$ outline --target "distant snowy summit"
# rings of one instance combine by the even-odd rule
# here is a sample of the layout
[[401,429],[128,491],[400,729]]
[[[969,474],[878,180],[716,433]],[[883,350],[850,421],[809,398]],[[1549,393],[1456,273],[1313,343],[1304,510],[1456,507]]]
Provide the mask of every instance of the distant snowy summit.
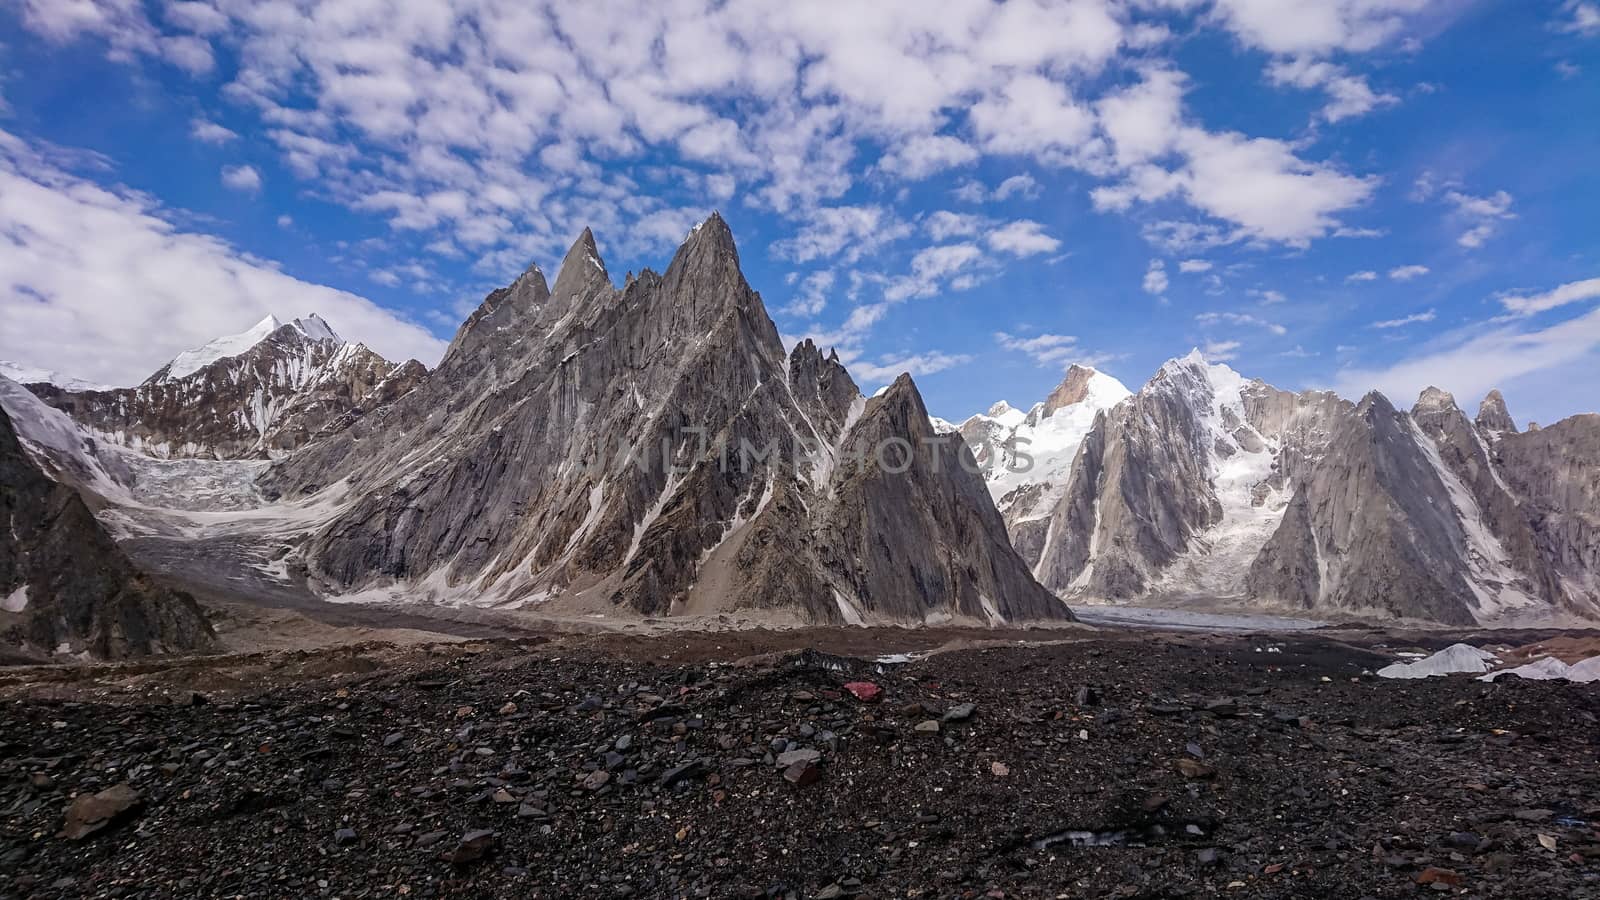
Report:
[[346,343],[320,315],[312,314],[286,323],[270,314],[245,331],[215,339],[200,347],[184,351],[136,387],[111,389],[12,378],[25,384],[45,402],[65,412],[95,436],[157,457],[244,458],[278,457],[298,448],[324,429],[341,427],[360,415],[409,391],[428,371],[417,361],[393,364],[361,344]]
[[1081,442],[1094,425],[1096,416],[1130,396],[1131,392],[1115,378],[1092,367],[1074,364],[1068,369],[1061,383],[1043,400],[1035,403],[1025,412],[1000,399],[984,413],[973,415],[956,427],[972,449],[983,472],[992,497],[1009,520],[1037,516],[1065,489],[1065,480]]
[[71,391],[112,390],[112,387],[78,378],[55,371],[33,366],[24,365],[7,360],[0,360],[0,375],[20,384],[47,384]]
[[[218,361],[239,356],[249,352],[286,327],[275,315],[270,314],[248,329],[240,333],[217,338],[200,347],[182,352],[148,380],[175,381],[189,376]],[[321,317],[313,313],[304,318],[296,318],[287,327],[311,342],[332,342],[340,344],[345,343]]]

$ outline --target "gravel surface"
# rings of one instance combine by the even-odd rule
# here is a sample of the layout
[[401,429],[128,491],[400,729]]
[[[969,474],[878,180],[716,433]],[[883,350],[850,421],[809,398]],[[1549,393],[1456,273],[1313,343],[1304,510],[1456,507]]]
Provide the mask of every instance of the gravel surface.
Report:
[[[1600,897],[1600,687],[1506,679],[1490,685],[1462,678],[1393,683],[1369,676],[1382,657],[1326,638],[1303,635],[1218,639],[1082,639],[1045,645],[955,650],[893,665],[802,650],[735,659],[746,646],[673,662],[676,635],[612,647],[498,642],[298,655],[293,677],[191,695],[168,682],[144,695],[105,691],[89,681],[62,700],[25,696],[0,703],[0,897],[252,897],[1412,897],[1435,892],[1483,898]],[[191,663],[184,680],[207,685]]]

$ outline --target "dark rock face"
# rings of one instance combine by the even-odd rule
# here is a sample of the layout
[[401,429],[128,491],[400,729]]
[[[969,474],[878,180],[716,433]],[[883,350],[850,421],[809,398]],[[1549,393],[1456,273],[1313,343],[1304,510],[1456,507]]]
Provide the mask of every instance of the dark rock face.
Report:
[[264,336],[257,342],[191,370],[179,358],[136,387],[102,391],[70,391],[46,384],[28,385],[36,395],[102,438],[157,456],[229,459],[278,457],[305,445],[323,429],[347,426],[352,419],[409,391],[426,376],[426,369],[414,360],[397,366],[360,344],[344,344],[320,319],[313,317],[273,328],[273,318],[256,327]]
[[213,632],[191,596],[165,588],[137,570],[107,534],[74,489],[50,480],[37,468],[20,443],[9,416],[0,409],[0,643],[19,650],[24,657],[45,658],[59,651],[103,659],[205,649],[213,644]]
[[1558,612],[1593,617],[1600,608],[1594,547],[1600,465],[1598,416],[1580,416],[1562,422],[1553,442],[1515,432],[1502,402],[1485,404],[1491,409],[1475,428],[1446,392],[1429,388],[1408,416],[1395,410],[1380,394],[1369,395],[1352,416],[1340,420],[1327,453],[1302,477],[1280,527],[1249,569],[1247,584],[1252,596],[1327,611],[1364,611],[1464,625],[1520,614]]
[[1531,521],[1510,491],[1491,454],[1500,436],[1517,434],[1499,391],[1493,391],[1480,409],[1476,428],[1447,392],[1431,388],[1423,393],[1410,414],[1419,429],[1433,442],[1445,471],[1455,476],[1464,490],[1450,492],[1466,529],[1480,522],[1489,535],[1466,541],[1468,572],[1492,594],[1511,589],[1543,603],[1561,605],[1563,591],[1556,571],[1544,562]]
[[1452,624],[1472,624],[1472,591],[1459,566],[1467,541],[1440,477],[1413,437],[1409,420],[1378,394],[1372,394],[1335,427],[1330,451],[1302,480],[1282,523],[1249,570],[1247,584],[1251,594],[1322,611],[1384,612]]
[[1176,361],[1165,366],[1139,393],[1097,417],[1096,425],[1080,447],[1065,495],[1052,513],[1054,523],[1035,570],[1042,582],[1053,590],[1127,599],[1144,592],[1154,577],[1182,553],[1194,535],[1220,520],[1223,511],[1211,486],[1207,464],[1213,437],[1201,417],[1216,398],[1200,362]]
[[[1027,617],[1068,618],[1068,611],[1035,584],[1012,550],[978,476],[959,464],[959,440],[937,441],[909,378],[882,397],[865,401],[839,362],[807,341],[787,355],[758,295],[745,282],[728,226],[715,215],[690,235],[662,275],[646,269],[619,291],[613,286],[587,230],[567,254],[553,289],[536,266],[488,297],[460,328],[438,369],[419,388],[275,465],[264,481],[267,490],[297,497],[346,477],[359,498],[304,548],[306,566],[329,592],[403,587],[407,593],[507,602],[556,597],[572,603],[619,603],[650,616],[761,608],[785,610],[806,621],[847,621],[856,616],[911,622],[946,615],[984,617],[984,601]],[[862,474],[849,462],[891,435],[912,444],[909,472]],[[876,573],[869,557],[889,567]]]
[[1600,415],[1588,414],[1571,417],[1536,431],[1503,434],[1494,447],[1495,465],[1527,520],[1535,548],[1561,590],[1562,604],[1578,614],[1593,616],[1600,605]]

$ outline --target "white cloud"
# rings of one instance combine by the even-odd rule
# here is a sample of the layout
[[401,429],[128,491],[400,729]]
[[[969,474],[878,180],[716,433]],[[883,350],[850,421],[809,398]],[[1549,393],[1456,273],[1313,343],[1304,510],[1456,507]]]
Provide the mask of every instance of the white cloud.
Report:
[[1088,109],[1075,101],[1064,86],[1039,75],[1023,75],[1012,80],[998,93],[975,104],[970,111],[972,124],[985,149],[993,153],[1030,155],[1049,162],[1064,163],[1092,134],[1094,118]]
[[963,365],[971,361],[971,357],[963,354],[952,354],[936,351],[888,357],[875,362],[861,358],[847,359],[841,351],[841,356],[851,374],[865,385],[888,383],[903,373],[916,377],[939,372]]
[[[1420,354],[1400,360],[1386,367],[1348,368],[1338,373],[1334,388],[1346,396],[1360,396],[1376,388],[1390,397],[1415,397],[1427,386],[1438,386],[1463,397],[1478,397],[1522,377],[1595,357],[1600,347],[1600,307],[1582,315],[1542,329],[1525,330],[1509,325],[1486,330],[1481,323],[1462,328],[1438,340]],[[1591,409],[1593,401],[1592,383],[1569,384],[1573,400]]]
[[276,222],[279,227],[287,229],[293,226],[293,218],[287,214],[278,215]]
[[1600,277],[1563,284],[1550,291],[1535,295],[1507,294],[1498,298],[1503,307],[1511,313],[1520,316],[1527,316],[1600,297]]
[[1200,348],[1203,356],[1209,361],[1215,363],[1232,361],[1237,357],[1237,351],[1241,348],[1241,343],[1237,341],[1220,341],[1216,342],[1208,342]]
[[1203,325],[1209,325],[1228,324],[1261,328],[1279,336],[1287,334],[1287,328],[1281,325],[1253,315],[1228,312],[1208,312],[1200,314],[1195,317],[1196,322]]
[[1186,259],[1179,262],[1179,271],[1182,273],[1201,273],[1211,271],[1214,267],[1212,262],[1202,259]]
[[1086,358],[1075,336],[1055,334],[1041,334],[1024,337],[997,331],[994,336],[997,344],[1007,350],[1026,354],[1041,366],[1057,368],[1068,362]]
[[1262,304],[1267,305],[1271,305],[1280,304],[1286,302],[1287,298],[1282,292],[1271,289],[1250,289],[1248,294],[1259,299]]
[[974,179],[967,179],[959,184],[952,192],[953,197],[963,202],[976,204],[984,202],[989,196],[988,190],[983,183]]
[[1122,181],[1090,192],[1096,208],[1106,211],[1126,210],[1136,202],[1150,203],[1177,196],[1208,215],[1235,226],[1229,231],[1207,223],[1190,227],[1208,227],[1216,231],[1212,245],[1245,239],[1302,246],[1341,227],[1336,214],[1366,202],[1377,186],[1377,179],[1347,175],[1329,165],[1300,159],[1291,144],[1270,138],[1252,138],[1236,132],[1213,132],[1184,122],[1180,102],[1185,79],[1169,69],[1147,70],[1141,83],[1108,96],[1098,104],[1100,123],[1112,141],[1114,164],[1122,170]]
[[794,236],[774,243],[771,249],[779,256],[800,263],[837,256],[845,263],[851,263],[884,245],[907,236],[911,233],[911,225],[897,220],[892,211],[881,205],[823,207],[810,211],[808,220]]
[[1600,4],[1586,0],[1566,0],[1561,9],[1571,17],[1555,24],[1558,30],[1587,37],[1600,36]]
[[1378,321],[1371,323],[1370,327],[1377,329],[1391,329],[1400,328],[1408,325],[1433,322],[1436,318],[1436,311],[1431,309],[1424,312],[1410,315],[1395,319]]
[[1431,0],[1217,0],[1214,15],[1245,44],[1279,55],[1325,54],[1335,51],[1359,52],[1373,49],[1398,36],[1404,29],[1408,16],[1423,11]]
[[160,55],[169,62],[193,75],[202,75],[214,69],[215,63],[209,42],[201,38],[190,35],[178,35],[160,39]]
[[1019,257],[1024,257],[1044,253],[1054,252],[1060,247],[1061,241],[1044,233],[1042,224],[1031,220],[1018,220],[1009,223],[989,233],[986,239],[989,246],[993,249]]
[[993,197],[996,201],[1002,201],[1015,196],[1030,199],[1037,197],[1041,189],[1039,183],[1030,175],[1024,173],[1004,179],[994,190]]
[[1355,272],[1346,277],[1346,282],[1369,282],[1377,280],[1379,276],[1377,272],[1369,270],[1365,270]]
[[1163,156],[1175,148],[1182,127],[1182,100],[1186,78],[1176,70],[1157,68],[1146,70],[1140,83],[1114,93],[1099,101],[1096,110],[1100,125],[1110,139],[1118,165],[1129,167]]
[[990,220],[985,216],[940,210],[930,214],[923,223],[925,230],[936,241],[943,241],[953,237],[975,235],[990,224]]
[[821,270],[808,275],[802,280],[793,300],[784,311],[797,316],[815,316],[824,310],[827,304],[827,294],[835,285],[836,277],[832,270]]
[[976,244],[963,242],[926,248],[916,253],[911,260],[911,274],[891,279],[884,291],[885,300],[899,302],[907,299],[934,296],[941,291],[943,282],[981,261],[984,255]]
[[221,125],[202,118],[195,118],[191,123],[191,136],[200,141],[213,144],[222,144],[237,139],[238,135],[233,131]]
[[1144,291],[1153,295],[1160,295],[1165,293],[1169,286],[1169,280],[1163,260],[1151,259],[1143,279],[1142,286]]
[[1422,265],[1413,264],[1393,268],[1388,273],[1388,277],[1392,280],[1405,282],[1429,274],[1429,267]]
[[1513,197],[1504,190],[1482,197],[1470,195],[1457,190],[1450,190],[1444,196],[1445,201],[1454,207],[1456,216],[1471,226],[1458,237],[1458,244],[1469,249],[1481,247],[1496,232],[1501,221],[1516,218],[1515,213],[1511,212]]
[[882,159],[879,166],[885,171],[899,175],[910,180],[920,180],[940,172],[972,163],[979,158],[979,152],[960,139],[946,135],[921,135],[902,143]]
[[1299,246],[1324,235],[1339,224],[1334,214],[1366,202],[1377,186],[1377,179],[1348,176],[1325,165],[1299,160],[1285,142],[1262,138],[1248,138],[1237,133],[1213,134],[1190,129],[1181,144],[1189,160],[1183,189],[1196,206],[1223,220],[1235,223],[1253,238]]
[[362,341],[393,360],[415,357],[431,366],[446,345],[421,328],[357,295],[295,278],[211,235],[179,229],[148,196],[120,188],[108,189],[54,167],[25,141],[0,131],[0,238],[7,242],[7,252],[0,255],[0,312],[8,326],[0,331],[0,356],[32,364],[73,359],[75,375],[110,384],[137,384],[179,351],[240,331],[270,312],[284,318],[318,312],[349,339]]
[[1381,107],[1400,103],[1397,96],[1373,91],[1364,77],[1350,74],[1340,66],[1306,57],[1298,57],[1291,59],[1275,60],[1267,69],[1268,79],[1279,86],[1287,85],[1305,89],[1320,88],[1328,95],[1328,103],[1318,114],[1328,124],[1365,114]]
[[222,183],[231,189],[248,193],[255,193],[259,191],[262,184],[262,180],[257,170],[247,164],[238,166],[226,166],[222,169],[221,176]]
[[201,35],[211,35],[221,33],[227,29],[228,18],[210,4],[196,0],[171,0],[163,10],[163,19],[177,27]]

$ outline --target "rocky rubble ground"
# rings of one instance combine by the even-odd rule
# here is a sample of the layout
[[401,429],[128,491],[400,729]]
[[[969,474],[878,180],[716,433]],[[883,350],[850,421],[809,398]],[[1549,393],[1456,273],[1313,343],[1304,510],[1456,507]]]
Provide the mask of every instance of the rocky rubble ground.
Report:
[[1094,640],[944,653],[900,665],[798,651],[749,659],[663,663],[657,656],[510,643],[440,646],[371,670],[173,702],[13,699],[0,704],[0,897],[1182,897],[1600,897],[1600,688],[1548,682],[1378,681],[1374,655],[1315,637],[1220,642]]

